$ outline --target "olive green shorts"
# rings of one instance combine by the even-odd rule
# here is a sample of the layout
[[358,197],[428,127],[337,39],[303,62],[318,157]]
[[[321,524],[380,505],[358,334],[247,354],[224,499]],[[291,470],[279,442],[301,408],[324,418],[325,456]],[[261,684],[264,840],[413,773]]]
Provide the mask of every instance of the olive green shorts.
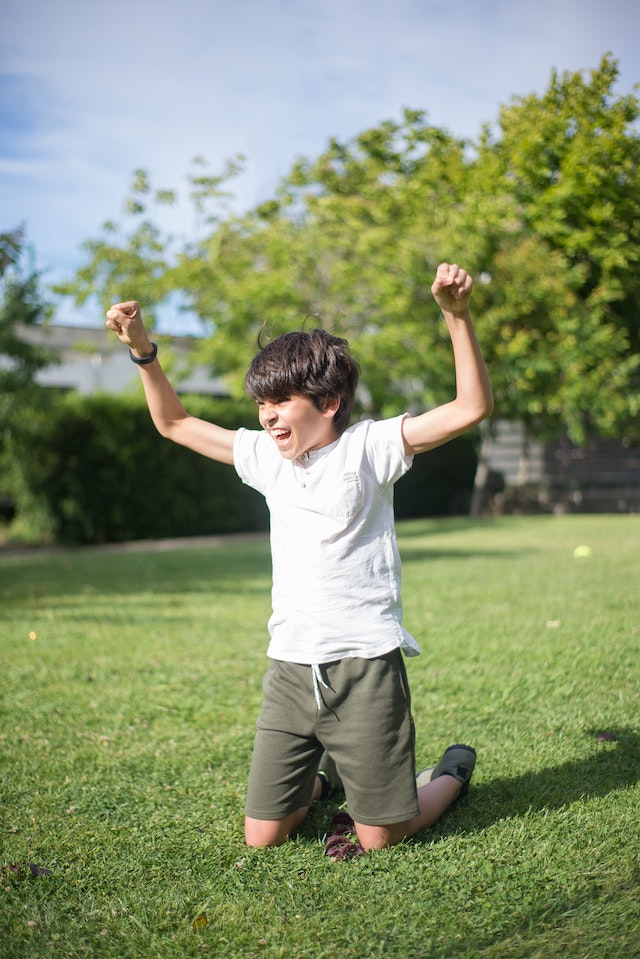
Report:
[[[344,785],[348,810],[354,820],[365,825],[387,825],[411,819],[419,813],[415,780],[415,734],[405,667],[401,650],[396,650],[375,659],[347,658],[320,666],[321,682],[315,684],[311,666],[272,660],[263,681],[264,701],[257,723],[257,731],[249,779],[245,812],[248,817],[264,820],[280,820],[297,809],[310,805],[316,772],[323,748],[331,754]],[[321,696],[321,706],[316,703],[316,691]]]

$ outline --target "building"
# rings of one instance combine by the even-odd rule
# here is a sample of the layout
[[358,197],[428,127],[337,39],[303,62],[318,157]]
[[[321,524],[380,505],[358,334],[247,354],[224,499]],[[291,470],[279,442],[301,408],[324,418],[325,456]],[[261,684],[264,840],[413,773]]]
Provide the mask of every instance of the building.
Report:
[[613,439],[598,439],[581,448],[564,438],[542,443],[527,438],[522,425],[497,420],[485,445],[484,453],[490,474],[489,491],[493,500],[491,506],[494,512],[551,513],[634,513],[640,511],[640,446]]
[[[85,396],[101,392],[119,394],[134,389],[139,381],[137,369],[130,359],[126,348],[119,342],[114,334],[105,328],[89,328],[56,325],[24,329],[21,334],[23,339],[43,345],[59,356],[59,362],[40,370],[35,381],[42,386],[73,390]],[[191,392],[206,395],[229,395],[224,382],[214,377],[202,366],[191,367],[189,357],[194,341],[192,337],[172,337],[170,341],[171,355],[175,359],[177,374],[174,380],[180,392]],[[180,375],[181,367],[185,372]]]

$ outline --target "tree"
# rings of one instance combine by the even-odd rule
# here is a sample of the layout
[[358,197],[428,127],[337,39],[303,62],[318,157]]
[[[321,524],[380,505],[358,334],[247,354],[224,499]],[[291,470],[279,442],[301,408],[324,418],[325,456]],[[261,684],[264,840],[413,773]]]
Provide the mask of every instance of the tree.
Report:
[[38,389],[34,381],[37,372],[56,360],[49,350],[29,339],[28,331],[46,321],[50,315],[50,306],[43,300],[39,289],[40,277],[34,270],[24,269],[25,249],[24,229],[17,228],[0,234],[0,503],[3,513],[9,516],[20,493],[7,451],[16,418],[16,413],[21,407],[37,403]]
[[38,371],[53,362],[53,356],[48,350],[25,337],[25,332],[47,320],[51,314],[51,308],[42,298],[39,290],[40,276],[34,271],[25,272],[22,266],[25,250],[24,229],[16,229],[0,234],[0,355],[3,359],[0,369],[0,396],[4,399],[0,408],[0,424],[2,420],[2,408],[31,386]]
[[[497,414],[523,423],[536,436],[568,434],[579,445],[595,435],[638,437],[640,324],[637,307],[640,291],[640,140],[635,126],[640,110],[636,96],[615,97],[613,89],[618,74],[616,62],[608,55],[587,79],[582,73],[553,73],[549,88],[543,95],[518,98],[501,110],[498,136],[484,130],[475,167],[475,197],[497,197],[503,205],[502,225],[489,238],[485,263],[493,281],[480,295],[483,339],[490,345]],[[479,219],[483,222],[485,201],[479,198]]]
[[[129,189],[123,204],[123,219],[112,218],[103,223],[100,237],[85,240],[82,247],[87,256],[86,262],[69,281],[55,285],[55,293],[72,298],[77,306],[83,306],[95,296],[104,312],[113,302],[131,299],[134,295],[144,304],[146,317],[153,325],[157,316],[157,309],[177,292],[186,292],[183,285],[189,281],[189,266],[197,264],[201,254],[200,237],[189,240],[166,231],[156,221],[166,209],[179,205],[178,191],[153,188],[147,171],[138,169],[133,172]],[[228,161],[221,175],[212,175],[206,172],[206,161],[200,157],[195,158],[187,177],[191,210],[197,233],[215,231],[224,218],[229,193],[223,185],[239,173],[242,167],[242,156]]]

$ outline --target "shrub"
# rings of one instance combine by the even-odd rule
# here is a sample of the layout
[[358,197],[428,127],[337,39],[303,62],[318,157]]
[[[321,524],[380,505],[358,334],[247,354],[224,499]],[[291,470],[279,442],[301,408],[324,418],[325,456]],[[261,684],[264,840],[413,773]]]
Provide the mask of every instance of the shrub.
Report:
[[398,519],[424,517],[431,517],[468,514],[477,466],[476,437],[472,434],[467,434],[433,450],[415,457],[412,469],[397,484],[395,490],[395,514]]
[[[82,396],[58,394],[46,411],[42,408],[22,409],[20,421],[9,442],[13,482],[19,513],[36,511],[47,516],[52,537],[59,543],[99,543],[151,538],[199,535],[265,529],[268,521],[262,497],[241,483],[233,470],[160,438],[140,397]],[[254,425],[255,415],[251,405],[239,411],[237,402],[194,398],[189,401],[190,412],[225,425]]]

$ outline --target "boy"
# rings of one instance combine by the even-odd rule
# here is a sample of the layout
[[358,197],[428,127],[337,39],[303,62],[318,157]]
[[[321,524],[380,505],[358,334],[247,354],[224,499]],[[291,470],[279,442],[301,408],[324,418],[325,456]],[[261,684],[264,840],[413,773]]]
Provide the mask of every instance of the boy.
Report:
[[440,264],[431,290],[447,323],[455,358],[456,399],[421,415],[348,425],[359,372],[345,341],[322,331],[286,334],[269,343],[252,361],[244,384],[257,403],[262,430],[228,430],[189,415],[163,373],[135,302],[119,304],[107,311],[107,324],[129,348],[131,359],[138,365],[152,419],[161,435],[215,460],[234,466],[243,481],[264,493],[270,510],[273,582],[268,669],[250,773],[245,812],[245,839],[250,846],[280,845],[301,823],[322,785],[316,775],[324,748],[336,763],[360,845],[366,850],[392,845],[432,825],[467,786],[475,764],[475,750],[461,745],[450,747],[434,770],[415,777],[414,730],[402,653],[418,655],[417,643],[401,626],[400,567],[393,520],[393,484],[410,468],[413,456],[458,436],[493,412],[491,386],[468,310],[473,280],[459,265]]

